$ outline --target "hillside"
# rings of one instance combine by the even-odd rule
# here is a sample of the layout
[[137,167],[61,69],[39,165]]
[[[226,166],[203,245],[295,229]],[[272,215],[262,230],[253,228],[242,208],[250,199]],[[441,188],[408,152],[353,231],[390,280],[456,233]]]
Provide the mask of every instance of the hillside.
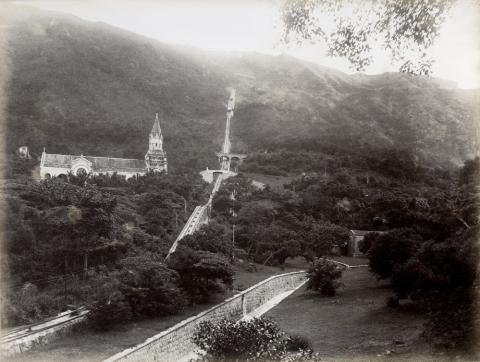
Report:
[[39,155],[43,146],[50,152],[129,157],[143,157],[146,150],[146,139],[156,111],[160,113],[171,170],[194,170],[216,166],[214,152],[218,149],[223,135],[226,89],[231,85],[237,89],[238,99],[232,133],[234,149],[251,152],[282,149],[316,151],[338,149],[353,153],[363,146],[408,148],[427,161],[458,164],[474,153],[474,120],[473,104],[478,103],[479,92],[442,88],[437,81],[393,73],[374,76],[350,75],[285,56],[270,56],[250,53],[240,54],[221,54],[167,45],[104,24],[87,22],[71,16],[21,7],[9,7],[0,17],[7,31],[6,50],[10,67],[8,89],[7,148],[10,152],[22,145],[28,145],[34,155]]

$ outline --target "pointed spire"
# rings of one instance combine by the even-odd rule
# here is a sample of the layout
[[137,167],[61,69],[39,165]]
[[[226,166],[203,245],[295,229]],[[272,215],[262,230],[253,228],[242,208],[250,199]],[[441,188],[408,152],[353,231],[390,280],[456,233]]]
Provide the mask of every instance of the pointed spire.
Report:
[[160,136],[161,134],[161,129],[159,121],[158,113],[156,113],[156,116],[153,127],[152,128],[151,135],[156,135]]

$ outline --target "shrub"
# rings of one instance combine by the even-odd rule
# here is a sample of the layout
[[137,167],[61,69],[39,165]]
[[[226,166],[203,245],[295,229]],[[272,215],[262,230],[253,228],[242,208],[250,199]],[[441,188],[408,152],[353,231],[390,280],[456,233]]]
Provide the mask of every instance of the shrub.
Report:
[[307,288],[315,291],[319,291],[322,295],[329,296],[333,296],[336,294],[336,290],[341,284],[338,280],[342,275],[342,269],[336,264],[324,258],[315,259],[310,268],[308,274],[309,278],[307,284]]
[[[202,362],[219,361],[292,361],[319,361],[319,357],[313,354],[311,349],[299,350],[299,345],[292,345],[291,338],[281,331],[278,325],[274,322],[265,318],[256,318],[248,321],[241,321],[237,322],[225,319],[217,323],[213,323],[209,321],[200,324],[193,338],[194,343],[206,353],[201,358]],[[301,346],[305,346],[305,339],[301,338]],[[295,352],[288,351],[289,344]]]
[[243,321],[237,322],[229,320],[223,320],[219,323],[205,322],[201,323],[193,338],[194,343],[200,348],[205,351],[204,361],[231,360],[231,361],[240,360],[258,361],[269,360],[278,360],[285,354],[287,343],[287,337],[273,321],[263,318],[260,318],[249,321]]

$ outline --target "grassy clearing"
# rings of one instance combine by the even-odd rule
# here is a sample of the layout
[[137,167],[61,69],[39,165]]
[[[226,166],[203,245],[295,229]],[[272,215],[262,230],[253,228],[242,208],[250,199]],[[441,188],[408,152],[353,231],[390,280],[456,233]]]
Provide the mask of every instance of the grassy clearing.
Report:
[[338,296],[330,298],[319,296],[302,288],[269,312],[267,316],[277,321],[283,330],[292,335],[302,335],[312,342],[314,350],[319,353],[327,361],[376,361],[382,359],[408,361],[430,361],[447,360],[445,356],[431,354],[430,348],[420,338],[426,316],[411,304],[406,304],[397,309],[386,308],[386,298],[392,294],[386,283],[377,281],[367,268],[356,268],[345,271],[342,281],[344,285],[338,292]]

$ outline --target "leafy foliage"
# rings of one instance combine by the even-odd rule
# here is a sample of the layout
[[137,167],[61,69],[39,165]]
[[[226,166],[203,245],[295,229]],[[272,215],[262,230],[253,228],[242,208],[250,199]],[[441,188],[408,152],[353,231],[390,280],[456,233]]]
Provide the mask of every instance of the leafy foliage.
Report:
[[[177,313],[191,300],[182,288],[180,276],[173,270],[166,267],[162,262],[172,243],[171,239],[186,218],[187,204],[204,201],[203,185],[198,176],[189,175],[181,176],[151,174],[126,181],[117,175],[82,178],[71,175],[67,180],[51,179],[39,182],[19,178],[5,183],[8,190],[5,204],[8,220],[8,226],[5,231],[5,250],[9,260],[2,256],[2,263],[8,262],[9,280],[13,290],[4,293],[6,307],[4,319],[6,324],[28,323],[62,311],[70,304],[89,304],[92,309],[91,317],[92,325],[108,328],[121,320],[135,319]],[[25,296],[23,304],[14,303],[25,283],[38,291],[36,297]]]
[[318,361],[319,357],[310,350],[301,351],[295,354],[289,354],[287,351],[288,346],[292,346],[290,338],[284,333],[280,329],[276,323],[266,318],[255,318],[248,321],[241,321],[237,322],[224,319],[218,323],[204,322],[200,324],[193,338],[194,343],[202,350],[206,352],[201,358],[202,361],[284,361]]
[[385,279],[391,277],[395,269],[396,268],[404,263],[416,253],[423,239],[411,229],[405,229],[397,229],[378,236],[370,247],[368,253],[370,269],[381,278]]
[[169,267],[175,270],[179,273],[182,287],[188,294],[193,302],[198,303],[203,303],[208,301],[213,297],[215,293],[221,292],[226,288],[231,288],[233,281],[233,270],[227,259],[220,254],[213,253],[206,251],[196,251],[180,244],[168,260]]
[[[450,9],[457,1],[453,0],[417,1],[413,3],[409,1],[365,1],[354,3],[342,0],[290,0],[285,3],[282,14],[284,35],[286,43],[293,37],[299,41],[312,41],[323,42],[327,47],[327,54],[331,56],[344,57],[349,61],[356,70],[365,70],[372,62],[371,52],[374,44],[381,47],[390,54],[391,60],[400,64],[400,71],[404,72],[422,74],[430,74],[432,61],[427,52],[432,46],[438,36],[440,28],[447,16]],[[331,19],[333,25],[329,27],[325,17]],[[322,21],[317,16],[318,12],[322,14]]]
[[121,260],[117,268],[111,271],[105,270],[90,273],[90,285],[91,290],[89,319],[94,327],[102,329],[111,328],[114,324],[132,319],[138,319],[176,314],[181,311],[188,302],[188,298],[181,289],[179,275],[174,271],[168,268],[154,255],[145,254],[137,257],[129,257]]
[[193,234],[186,236],[179,241],[179,243],[188,247],[194,250],[199,250],[214,253],[219,253],[225,256],[231,256],[233,251],[231,238],[222,225],[214,221],[203,226]]
[[449,233],[445,233],[433,239],[424,239],[411,229],[397,230],[378,236],[374,239],[368,253],[372,270],[382,278],[390,278],[394,290],[398,298],[409,298],[427,303],[431,317],[424,335],[435,344],[445,347],[467,350],[474,345],[474,326],[478,319],[475,304],[475,294],[477,290],[478,246],[478,234],[479,230],[477,181],[475,177],[480,162],[478,158],[467,162],[459,174],[459,184],[453,204],[449,207],[450,217],[455,216],[454,220],[444,219],[449,226]]
[[341,278],[343,271],[338,265],[324,258],[316,258],[313,262],[308,272],[309,278],[307,284],[307,289],[309,289],[320,292],[323,296],[334,296],[336,293],[336,289],[341,286],[341,283],[337,280]]

